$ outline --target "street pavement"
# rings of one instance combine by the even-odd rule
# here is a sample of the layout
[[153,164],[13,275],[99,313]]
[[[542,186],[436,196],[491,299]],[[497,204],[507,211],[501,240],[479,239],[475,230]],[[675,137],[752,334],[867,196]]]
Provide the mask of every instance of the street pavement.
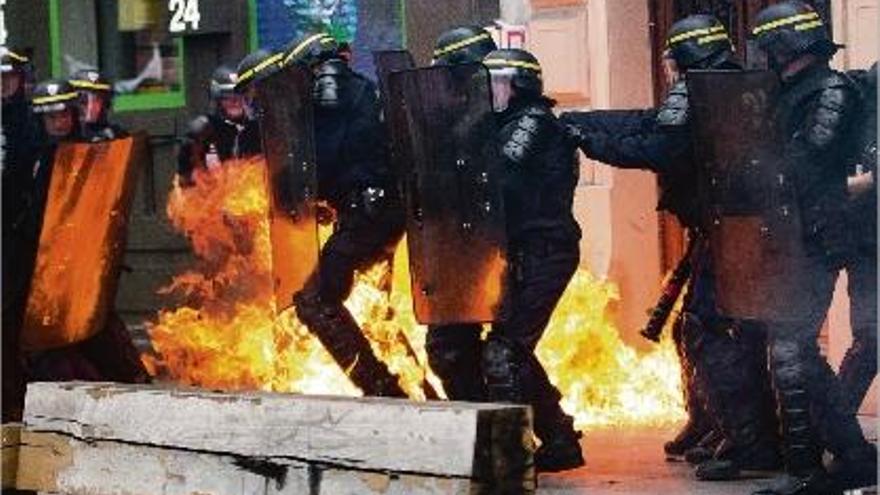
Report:
[[[666,462],[662,449],[663,443],[674,434],[675,428],[640,428],[627,429],[606,429],[587,431],[582,444],[586,457],[587,464],[584,468],[560,474],[542,475],[539,479],[538,495],[615,495],[619,494],[642,495],[746,495],[768,484],[772,473],[755,473],[747,479],[731,482],[702,482],[695,479],[692,467],[682,462]],[[876,422],[866,421],[869,437],[876,440]],[[861,493],[851,491],[851,495],[877,495],[877,490],[864,490]]]

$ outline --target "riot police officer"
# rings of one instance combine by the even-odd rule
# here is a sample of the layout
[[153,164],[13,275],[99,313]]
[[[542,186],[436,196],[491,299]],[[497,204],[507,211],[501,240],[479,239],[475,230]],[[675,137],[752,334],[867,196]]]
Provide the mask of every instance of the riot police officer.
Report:
[[498,48],[490,33],[481,27],[473,26],[460,26],[448,30],[441,34],[436,41],[433,52],[433,64],[454,65],[481,62],[486,55]]
[[405,396],[396,376],[375,355],[357,323],[343,304],[352,289],[354,273],[388,257],[403,236],[404,216],[401,201],[396,192],[396,181],[389,167],[384,127],[381,121],[381,108],[375,84],[353,70],[339,56],[336,41],[325,33],[313,33],[292,41],[283,52],[282,64],[298,64],[310,68],[314,76],[313,95],[318,187],[318,199],[334,210],[336,215],[335,230],[322,249],[318,267],[304,287],[294,298],[298,317],[315,335],[349,377],[366,395]]
[[[15,319],[13,326],[15,332],[21,332],[24,314],[37,255],[41,230],[48,196],[53,164],[59,143],[79,138],[79,112],[77,91],[64,79],[52,79],[39,84],[33,89],[32,108],[40,122],[43,137],[33,163],[29,166],[32,180],[28,195],[28,206],[18,233],[17,246],[17,264],[21,273],[16,277],[20,283],[15,289],[15,296],[10,309]],[[57,361],[51,358],[43,359],[39,356],[26,356],[28,380],[37,378],[49,379],[56,378],[50,373],[41,373]],[[91,366],[71,366],[67,378],[100,379],[97,371]],[[75,367],[79,374],[72,374]]]
[[536,58],[525,50],[505,49],[492,52],[483,60],[491,75],[494,111],[498,114],[499,129],[496,142],[504,165],[503,188],[509,256],[506,290],[503,297],[500,321],[494,324],[484,346],[482,363],[488,397],[492,401],[528,404],[533,408],[535,433],[541,444],[534,457],[538,471],[559,471],[580,467],[584,462],[579,443],[580,433],[574,429],[573,418],[565,413],[560,406],[561,394],[552,384],[535,354],[535,349],[557,304],[579,264],[579,242],[581,232],[572,212],[574,192],[578,179],[578,168],[574,144],[552,112],[554,102],[543,95],[542,69]]
[[111,82],[103,77],[97,70],[87,69],[76,72],[68,81],[79,93],[79,111],[81,122],[81,140],[92,142],[110,140],[124,137],[128,134],[120,127],[109,122],[109,114],[112,108],[113,94],[113,87]]
[[[792,494],[835,493],[855,487],[876,484],[876,450],[865,439],[858,423],[846,406],[832,370],[820,352],[817,339],[832,298],[835,278],[845,259],[848,247],[844,207],[846,203],[846,139],[858,100],[856,89],[849,79],[829,67],[829,60],[839,48],[831,40],[824,22],[813,8],[799,0],[788,0],[766,8],[758,14],[753,34],[760,48],[766,53],[770,67],[779,75],[782,86],[776,105],[776,119],[782,136],[781,149],[783,165],[794,177],[794,191],[800,211],[803,247],[806,251],[805,267],[792,266],[805,278],[803,296],[792,302],[803,316],[793,321],[770,322],[769,327],[769,362],[780,415],[786,476],[760,494]],[[823,468],[822,454],[826,447],[835,457],[830,479]]]
[[211,78],[209,92],[214,108],[211,113],[200,115],[190,121],[186,135],[178,153],[178,175],[183,185],[191,185],[195,180],[193,174],[195,170],[209,170],[220,166],[225,160],[245,158],[256,155],[262,152],[259,124],[252,114],[246,96],[235,91],[239,76],[235,70],[227,66],[220,66],[214,72]]
[[664,446],[668,455],[687,454],[695,464],[706,460],[706,455],[690,457],[699,441],[719,437],[722,441],[710,453],[716,460],[698,466],[698,478],[716,480],[734,477],[740,469],[772,469],[779,465],[769,385],[765,369],[763,328],[756,323],[730,320],[716,313],[711,258],[703,235],[697,201],[698,173],[691,146],[688,112],[689,102],[686,81],[688,71],[698,69],[738,70],[741,66],[733,59],[733,48],[723,25],[714,16],[693,15],[673,23],[668,36],[665,63],[672,86],[663,103],[657,110],[605,111],[566,114],[561,118],[572,125],[585,155],[617,167],[645,169],[656,172],[662,189],[658,209],[672,212],[689,231],[692,248],[688,250],[691,273],[681,315],[675,323],[673,335],[681,362],[688,422],[675,438]]
[[853,341],[841,364],[838,375],[848,410],[854,414],[858,411],[877,373],[877,190],[876,185],[877,163],[877,63],[869,70],[849,73],[858,83],[863,92],[862,114],[851,133],[855,141],[851,149],[857,153],[848,170],[848,194],[847,213],[849,229],[852,234],[852,252],[846,261],[845,267],[848,277],[848,287]]
[[24,377],[18,347],[18,325],[14,322],[16,313],[14,301],[20,300],[23,280],[26,276],[21,270],[19,243],[20,229],[27,212],[29,195],[33,178],[32,173],[36,150],[37,128],[31,112],[25,87],[30,67],[30,59],[19,50],[3,47],[0,56],[2,71],[2,264],[3,314],[3,421],[19,421],[23,405],[24,387]]
[[[100,141],[122,137],[123,132],[98,119],[95,124],[103,123],[105,127],[81,125],[82,96],[74,85],[64,80],[52,80],[39,84],[35,89],[32,102],[34,113],[41,116],[47,138],[34,169],[34,183],[31,196],[31,202],[23,235],[25,267],[28,280],[32,275],[37,253],[44,214],[49,196],[53,165],[59,143],[72,141],[87,142]],[[35,381],[80,380],[112,381],[134,383],[148,383],[151,378],[141,362],[128,330],[118,314],[111,310],[108,315],[106,325],[98,334],[86,340],[67,347],[32,354],[28,356],[28,378]],[[22,299],[17,311],[24,312],[26,300]],[[25,286],[22,294],[26,297],[28,290]],[[83,133],[86,129],[90,133],[88,138]]]
[[[481,368],[482,343],[481,339],[482,324],[449,324],[429,327],[426,338],[426,348],[429,364],[442,383],[447,397],[451,400],[480,401],[486,399]],[[490,34],[482,28],[470,26],[462,26],[445,31],[437,40],[433,54],[433,64],[451,65],[480,62],[491,52],[498,49]]]

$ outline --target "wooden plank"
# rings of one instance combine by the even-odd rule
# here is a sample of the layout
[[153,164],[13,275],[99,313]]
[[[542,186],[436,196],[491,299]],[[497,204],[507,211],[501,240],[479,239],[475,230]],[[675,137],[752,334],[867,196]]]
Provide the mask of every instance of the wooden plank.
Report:
[[529,409],[521,406],[443,402],[415,403],[397,399],[308,396],[262,393],[218,393],[192,389],[172,389],[167,387],[85,383],[35,383],[28,386],[24,421],[28,430],[62,433],[81,440],[112,440],[135,444],[248,457],[292,460],[347,470],[378,471],[475,480],[498,489],[519,491],[534,484],[533,445]]
[[424,476],[352,471],[315,466],[295,461],[249,460],[233,456],[156,447],[140,446],[110,441],[84,442],[61,434],[24,431],[18,489],[53,492],[71,495],[99,493],[103,495],[155,495],[158,491],[165,495],[301,495],[305,494],[422,495],[491,493],[474,481],[456,478],[433,478]]
[[23,425],[15,423],[0,424],[0,437],[2,437],[2,446],[0,446],[0,473],[0,485],[3,489],[14,488],[17,475],[21,429]]

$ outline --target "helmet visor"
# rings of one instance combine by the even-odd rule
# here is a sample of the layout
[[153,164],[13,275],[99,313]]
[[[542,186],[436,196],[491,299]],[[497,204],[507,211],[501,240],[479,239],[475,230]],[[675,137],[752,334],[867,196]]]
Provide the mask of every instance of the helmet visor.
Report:
[[515,73],[514,69],[490,70],[493,108],[494,112],[504,112],[509,106],[510,101],[513,95],[513,87],[512,83]]

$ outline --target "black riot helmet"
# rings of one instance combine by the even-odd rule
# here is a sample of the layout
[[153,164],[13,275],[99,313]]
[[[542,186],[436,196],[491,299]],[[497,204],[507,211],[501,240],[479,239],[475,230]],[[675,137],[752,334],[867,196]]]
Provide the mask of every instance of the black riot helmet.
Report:
[[674,23],[671,27],[667,38],[666,47],[668,54],[675,62],[678,68],[683,71],[693,68],[708,68],[715,67],[720,63],[731,58],[733,49],[729,36],[723,24],[716,17],[709,15],[700,14],[686,17]]
[[79,96],[77,91],[68,81],[61,79],[52,79],[41,83],[36,86],[32,98],[32,104],[33,112],[37,114],[51,113],[61,111],[67,109],[77,109]]
[[293,40],[282,50],[283,56],[281,63],[282,66],[286,66],[292,63],[302,64],[309,67],[314,67],[328,60],[339,57],[339,51],[340,47],[334,38],[326,32],[318,32],[304,35]]
[[775,69],[780,69],[805,54],[813,54],[828,59],[840,48],[831,39],[825,23],[813,7],[799,0],[789,0],[767,7],[758,13],[752,33],[758,45],[767,55]]
[[22,98],[26,98],[26,87],[32,74],[32,67],[30,58],[20,51],[11,49],[6,47],[0,47],[0,66],[2,66],[3,92],[3,99]]
[[279,71],[281,67],[279,63],[283,57],[283,53],[272,53],[262,49],[251,53],[244,57],[238,66],[236,71],[237,77],[234,88],[236,92],[244,92],[251,83],[255,81],[261,80]]
[[500,77],[510,77],[511,86],[523,94],[530,94],[534,96],[540,96],[543,92],[542,69],[536,57],[527,51],[520,49],[499,49],[489,53],[483,61],[493,78]]
[[221,65],[214,70],[211,77],[209,91],[211,98],[215,100],[225,96],[230,96],[236,94],[235,90],[238,79],[238,75],[234,68],[226,65]]
[[114,92],[112,83],[101,75],[96,69],[85,69],[76,72],[67,82],[77,91],[81,117],[85,123],[101,123],[106,121],[112,102]]
[[19,72],[24,73],[28,68],[31,60],[21,52],[5,47],[0,47],[0,68],[2,68],[2,73],[15,72]]
[[41,116],[44,131],[49,141],[54,143],[62,139],[67,139],[77,135],[79,127],[79,96],[77,92],[65,79],[52,79],[38,84],[34,90],[32,100],[32,108],[34,113]]
[[482,28],[474,26],[461,26],[449,30],[440,35],[435,44],[435,48],[433,52],[433,65],[449,65],[480,62],[491,52],[497,50],[497,46],[489,32]]

